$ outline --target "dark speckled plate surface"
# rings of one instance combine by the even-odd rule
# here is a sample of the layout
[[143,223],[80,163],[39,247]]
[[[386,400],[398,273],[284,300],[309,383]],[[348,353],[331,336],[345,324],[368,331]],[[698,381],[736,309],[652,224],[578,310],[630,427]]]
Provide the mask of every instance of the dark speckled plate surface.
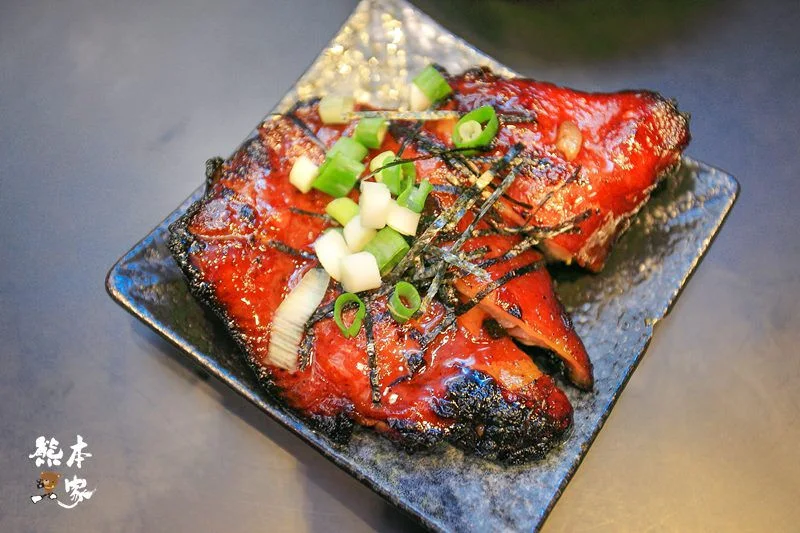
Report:
[[[596,276],[560,266],[555,273],[561,298],[570,311],[594,363],[596,387],[590,395],[565,387],[575,410],[575,428],[566,442],[540,463],[506,468],[464,454],[448,445],[432,454],[408,455],[369,431],[357,431],[349,445],[338,447],[307,428],[297,417],[269,403],[251,371],[220,324],[192,298],[181,273],[165,246],[168,224],[182,214],[189,204],[200,196],[200,189],[121,259],[108,273],[107,290],[120,304],[184,351],[187,355],[365,484],[433,529],[468,531],[511,530],[528,531],[538,529],[579,465],[649,343],[656,323],[667,313],[701,259],[737,197],[738,185],[731,175],[685,157],[680,171],[665,181],[616,246],[604,271]],[[509,76],[514,73],[464,43],[404,2],[362,2],[328,46],[276,109],[281,111],[297,99],[332,92],[354,92],[362,101],[395,108],[404,101],[408,75],[434,60],[454,72],[481,63]]]

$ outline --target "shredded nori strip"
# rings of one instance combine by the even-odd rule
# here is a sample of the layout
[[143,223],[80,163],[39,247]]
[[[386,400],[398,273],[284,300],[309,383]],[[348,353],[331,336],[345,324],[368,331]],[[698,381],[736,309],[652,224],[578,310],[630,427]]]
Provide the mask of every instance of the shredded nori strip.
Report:
[[461,194],[467,187],[449,184],[434,184],[433,187],[433,191],[437,192],[441,192],[451,194]]
[[280,251],[286,253],[290,255],[301,257],[305,259],[309,259],[316,260],[316,256],[314,254],[293,248],[279,241],[275,240],[271,240],[267,242],[267,245]]
[[419,121],[410,129],[408,134],[404,136],[396,154],[399,159],[402,155],[408,146],[418,135],[421,130],[424,126],[424,121]]
[[298,353],[300,362],[299,367],[301,371],[305,370],[310,363],[312,362],[313,356],[315,336],[313,329],[306,330],[300,345]]
[[[451,246],[449,250],[452,254],[458,252],[463,244],[467,240],[478,223],[516,178],[523,165],[519,164],[511,169],[508,174],[484,202],[478,212],[459,238]],[[422,301],[420,309],[426,309],[430,302],[436,294],[443,277],[444,270],[441,266],[439,271],[432,282]]]
[[580,176],[581,167],[579,165],[573,173],[566,180],[556,188],[548,192],[543,199],[539,202],[535,208],[527,217],[524,223],[519,228],[523,228],[529,224],[531,220],[550,200],[554,195],[562,190],[567,186],[577,180]]
[[448,251],[434,246],[432,246],[427,249],[431,253],[438,256],[441,260],[467,273],[482,279],[487,282],[490,278],[489,274],[479,266],[464,259]]
[[[432,110],[418,111],[380,110],[366,111],[354,111],[345,115],[345,119],[352,120],[367,118],[383,118],[387,120],[412,121],[433,121],[459,119],[466,113],[456,110],[452,110],[430,109]],[[507,124],[529,123],[536,122],[536,116],[528,113],[497,113],[498,119]]]
[[433,121],[455,119],[459,119],[463,114],[455,110],[442,110],[430,109],[432,110],[418,111],[380,110],[372,111],[355,111],[345,114],[344,118],[348,120],[353,120],[367,118],[383,118],[387,120],[414,121]]
[[[363,322],[363,326],[365,330],[366,338],[366,348],[368,356],[369,376],[370,385],[372,393],[372,400],[373,404],[379,404],[381,399],[380,387],[377,364],[377,355],[375,346],[372,317],[368,304]],[[369,300],[367,304],[371,303]]]
[[318,218],[328,221],[332,220],[329,215],[301,209],[294,207],[289,207],[289,211],[293,213],[311,217]]
[[425,154],[407,158],[400,158],[399,155],[401,153],[398,149],[398,157],[392,161],[387,163],[364,175],[360,180],[365,180],[378,174],[385,169],[395,166],[411,162],[430,159],[438,157],[445,158],[464,151],[470,150],[473,148],[451,148],[447,149],[443,149],[440,151],[430,151]]
[[424,231],[413,243],[411,247],[404,257],[392,270],[389,277],[390,284],[392,284],[400,278],[410,265],[417,255],[421,253],[434,239],[441,230],[453,220],[453,216],[463,208],[469,209],[475,202],[479,195],[479,191],[472,188],[459,197],[454,204],[442,212]]
[[327,151],[328,149],[326,145],[306,123],[296,115],[293,111],[288,111],[284,116],[290,119],[294,124],[298,126],[305,135],[315,144],[323,150],[323,152]]

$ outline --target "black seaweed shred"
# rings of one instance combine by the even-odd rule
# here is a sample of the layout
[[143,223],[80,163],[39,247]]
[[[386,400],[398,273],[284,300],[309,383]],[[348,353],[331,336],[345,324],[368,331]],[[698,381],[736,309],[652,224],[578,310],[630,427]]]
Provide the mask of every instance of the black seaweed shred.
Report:
[[299,355],[299,366],[300,370],[305,370],[312,361],[313,357],[315,336],[313,329],[309,329],[303,333],[305,333],[301,341],[298,353]]
[[369,378],[373,404],[379,404],[381,400],[380,382],[378,374],[377,355],[374,338],[373,325],[373,321],[369,305],[370,301],[367,301],[366,311],[363,322],[363,326],[365,330],[366,340],[366,348],[368,356]]
[[271,240],[266,243],[269,247],[274,248],[284,253],[306,259],[315,260],[317,259],[315,255],[311,253],[296,249],[289,246],[282,242],[275,240]]
[[331,217],[329,215],[301,209],[294,207],[289,207],[289,211],[295,214],[297,214],[322,219],[326,221],[331,221]]
[[307,124],[295,114],[292,109],[283,115],[288,118],[301,129],[305,136],[324,151],[328,151],[328,147],[325,144]]
[[424,125],[424,121],[418,121],[409,132],[409,134],[405,135],[398,149],[397,153],[397,157],[401,158],[405,150],[408,146],[417,136],[421,130]]
[[[479,223],[494,204],[513,182],[522,168],[522,165],[516,165],[509,171],[507,175],[485,201],[481,206],[471,222],[454,243],[450,247],[448,251],[452,253],[458,252],[462,246],[470,236],[475,227]],[[438,291],[439,285],[441,284],[445,268],[441,265],[423,300],[421,309],[427,309],[427,307]],[[517,154],[521,151],[517,149]]]

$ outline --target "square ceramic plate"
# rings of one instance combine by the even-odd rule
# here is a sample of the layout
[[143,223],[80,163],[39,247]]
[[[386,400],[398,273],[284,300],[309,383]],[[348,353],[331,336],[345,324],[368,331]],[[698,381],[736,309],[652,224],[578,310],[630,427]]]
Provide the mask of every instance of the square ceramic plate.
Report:
[[[580,393],[564,387],[575,409],[573,432],[563,445],[539,463],[507,468],[467,455],[446,445],[436,453],[409,455],[394,448],[388,441],[369,431],[357,431],[348,446],[337,446],[311,430],[293,414],[271,404],[221,325],[192,298],[180,270],[165,247],[169,224],[202,194],[200,189],[130,251],[108,272],[107,290],[117,302],[185,352],[187,356],[266,412],[346,471],[432,529],[468,531],[537,530],[577,468],[647,347],[657,321],[665,316],[700,261],[736,199],[739,184],[728,174],[685,157],[680,171],[664,182],[621,239],[602,274],[592,275],[564,267],[555,272],[559,292],[593,360],[596,383],[594,393]],[[282,112],[296,100],[330,92],[350,92],[374,105],[397,108],[404,100],[409,76],[434,60],[454,73],[475,65],[486,65],[507,76],[515,73],[470,46],[403,1],[362,1],[332,41],[275,109]]]

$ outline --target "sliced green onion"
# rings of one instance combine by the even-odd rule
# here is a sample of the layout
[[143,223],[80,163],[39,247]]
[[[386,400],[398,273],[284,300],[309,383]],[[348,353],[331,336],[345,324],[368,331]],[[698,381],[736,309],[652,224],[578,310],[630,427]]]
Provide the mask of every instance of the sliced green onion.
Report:
[[361,194],[359,198],[360,216],[361,224],[366,228],[379,229],[385,226],[389,206],[392,200],[390,190],[386,184],[366,181],[361,181]]
[[376,172],[375,177],[376,181],[383,183],[389,188],[392,195],[397,196],[400,194],[416,181],[416,168],[413,161],[397,164],[390,164],[396,162],[396,157],[394,153],[390,151],[385,151],[373,158],[370,164],[370,172]]
[[389,209],[386,221],[386,225],[391,228],[404,235],[411,236],[416,235],[417,229],[421,215],[393,201]]
[[396,165],[393,167],[389,167],[387,170],[394,168],[398,169],[396,173],[391,173],[387,176],[384,176],[383,183],[385,183],[389,189],[393,196],[397,196],[413,186],[415,179],[402,171],[402,165]]
[[343,233],[345,241],[350,252],[354,253],[362,251],[369,242],[374,238],[377,233],[376,229],[363,227],[360,215],[356,215],[344,226]]
[[[355,294],[347,292],[340,295],[336,300],[334,306],[334,320],[341,331],[345,338],[351,338],[356,336],[360,330],[364,318],[366,313],[366,308],[364,302]],[[350,325],[346,327],[342,314],[347,306],[354,303],[357,304],[358,308]]]
[[289,179],[290,183],[303,193],[307,193],[311,189],[313,182],[316,178],[320,168],[315,164],[305,155],[301,155],[296,160],[291,169]]
[[342,276],[341,283],[345,291],[354,293],[379,288],[382,283],[379,267],[375,257],[372,253],[364,252],[353,253],[341,259],[341,270]]
[[332,95],[327,95],[320,100],[318,110],[323,123],[328,124],[343,124],[349,122],[347,115],[353,111],[356,103],[352,97]]
[[351,253],[340,229],[332,229],[323,233],[315,242],[313,246],[318,259],[324,270],[334,279],[338,281],[341,279],[340,260]]
[[421,213],[424,208],[426,200],[433,187],[427,179],[424,180],[416,187],[408,189],[399,195],[396,202],[401,206],[405,207],[417,213]]
[[351,199],[347,197],[340,198],[337,198],[328,203],[325,210],[327,214],[343,226],[346,226],[349,221],[359,213],[359,206]]
[[326,157],[332,157],[337,154],[343,154],[348,157],[357,161],[361,162],[368,153],[368,149],[358,141],[350,137],[345,136],[338,139],[327,153]]
[[388,123],[385,118],[375,117],[373,118],[364,118],[359,121],[356,127],[354,135],[355,139],[363,145],[369,148],[376,149],[382,144],[388,129]]
[[392,151],[384,151],[376,156],[370,161],[369,168],[370,172],[374,172],[385,165],[390,162],[394,159],[395,155]]
[[416,167],[414,161],[408,161],[399,165],[401,166],[404,177],[409,178],[414,182],[416,182],[416,178],[417,174],[416,171]]
[[[473,110],[463,116],[455,125],[452,135],[452,140],[455,146],[459,148],[485,147],[489,145],[497,133],[499,125],[496,113],[492,106],[486,105]],[[466,156],[471,154],[465,152]]]
[[365,165],[340,153],[328,157],[320,168],[319,174],[312,184],[313,187],[321,191],[329,194],[335,197],[344,197],[350,192],[361,174],[365,170]]
[[[388,187],[392,195],[397,196],[401,194],[415,183],[416,171],[412,161],[407,163],[397,164],[385,168],[379,172],[380,181]],[[385,164],[393,162],[394,160],[387,160]]]
[[477,139],[483,131],[481,124],[475,120],[469,120],[464,122],[460,123],[458,130],[462,143],[470,143]]
[[410,247],[402,235],[392,228],[384,227],[377,234],[365,247],[364,251],[368,252],[374,256],[377,262],[380,273],[384,275],[390,271],[405,255],[408,251]]
[[326,292],[330,279],[329,275],[321,269],[314,268],[306,272],[299,282],[284,298],[273,314],[270,337],[270,342],[266,359],[266,363],[294,372],[298,365],[298,350],[304,335],[305,324],[320,304]]
[[450,94],[452,90],[447,81],[442,75],[433,65],[429,65],[424,69],[413,79],[412,84],[410,98],[410,102],[412,110],[419,111],[424,110],[434,103]]
[[399,323],[405,323],[419,310],[421,303],[421,298],[416,288],[408,282],[401,281],[397,283],[392,294],[389,299],[388,306],[390,312],[393,318]]
[[414,181],[410,177],[402,181],[401,185],[401,190],[399,194],[397,194],[398,202],[401,197],[408,197],[413,189],[414,187]]

